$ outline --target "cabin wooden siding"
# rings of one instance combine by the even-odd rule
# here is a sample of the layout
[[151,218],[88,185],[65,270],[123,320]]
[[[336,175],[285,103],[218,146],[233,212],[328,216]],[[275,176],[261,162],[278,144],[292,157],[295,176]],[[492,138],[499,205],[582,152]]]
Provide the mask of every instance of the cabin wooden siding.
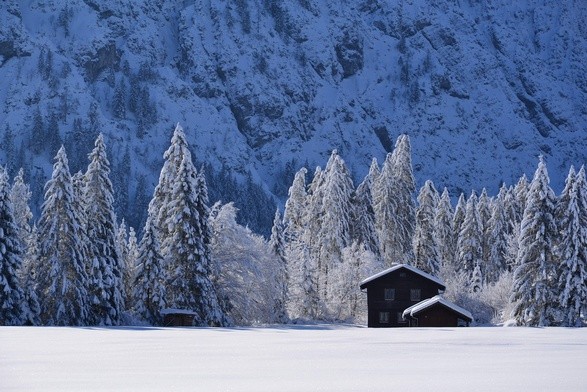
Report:
[[[438,295],[440,290],[444,290],[444,287],[429,279],[406,268],[400,268],[365,284],[362,288],[367,288],[368,304],[368,327],[406,327],[410,326],[408,320],[403,320],[402,315],[403,311],[409,307],[425,299]],[[393,300],[385,300],[385,288],[391,288],[395,290],[395,295]],[[389,313],[389,317],[388,322],[380,322],[380,313]],[[411,289],[420,289],[420,294],[418,298],[411,297]]]
[[189,326],[189,327],[193,326],[194,315],[189,314],[175,313],[164,314],[163,322],[163,326],[168,327],[176,327]]
[[468,326],[471,320],[466,319],[461,315],[453,310],[439,303],[437,303],[425,309],[410,317],[408,317],[410,326],[429,327],[449,327]]

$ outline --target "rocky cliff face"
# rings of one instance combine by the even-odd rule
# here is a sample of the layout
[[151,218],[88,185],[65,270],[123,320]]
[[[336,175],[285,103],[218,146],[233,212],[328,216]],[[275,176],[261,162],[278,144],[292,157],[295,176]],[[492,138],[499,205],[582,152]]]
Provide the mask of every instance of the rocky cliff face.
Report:
[[106,134],[115,168],[129,183],[128,195],[131,200],[141,175],[152,188],[174,123],[183,123],[198,161],[251,175],[269,191],[284,195],[280,183],[287,163],[324,165],[331,150],[337,148],[358,180],[366,173],[372,156],[382,160],[398,135],[407,132],[411,136],[417,180],[432,179],[438,187],[448,186],[453,195],[486,186],[494,194],[500,182],[513,183],[523,173],[532,174],[539,154],[545,155],[555,187],[560,188],[570,164],[582,165],[587,155],[587,26],[587,3],[580,1],[467,1],[421,0],[394,2],[375,0],[318,1],[314,0],[206,0],[184,1],[75,0],[67,2],[49,1],[4,1],[0,15],[0,129],[4,136],[0,159],[13,166],[28,165],[32,178],[47,176],[53,152],[47,146],[31,149],[33,134],[56,138],[79,151],[78,169],[91,146],[81,142],[100,130]]

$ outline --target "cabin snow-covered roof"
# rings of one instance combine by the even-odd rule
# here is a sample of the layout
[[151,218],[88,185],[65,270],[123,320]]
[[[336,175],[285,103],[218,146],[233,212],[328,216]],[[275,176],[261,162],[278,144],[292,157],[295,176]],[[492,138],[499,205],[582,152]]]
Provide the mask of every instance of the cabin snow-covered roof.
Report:
[[459,314],[465,318],[469,319],[469,322],[473,320],[472,314],[468,311],[461,307],[447,300],[439,295],[430,298],[422,301],[404,310],[402,317],[410,316],[414,317],[415,316],[422,311],[434,305],[439,303],[448,308]]
[[360,284],[361,290],[364,285],[370,282],[390,273],[397,270],[404,268],[436,283],[444,288],[446,287],[442,281],[438,278],[410,265],[404,264],[398,264],[389,268],[363,280]]

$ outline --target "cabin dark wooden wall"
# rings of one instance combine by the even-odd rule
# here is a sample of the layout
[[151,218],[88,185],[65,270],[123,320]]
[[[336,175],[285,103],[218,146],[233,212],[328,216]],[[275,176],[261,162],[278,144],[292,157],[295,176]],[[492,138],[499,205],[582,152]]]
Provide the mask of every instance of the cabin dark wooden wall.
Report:
[[185,314],[170,313],[164,315],[163,326],[170,327],[193,326],[193,321],[194,317],[193,315]]
[[[405,309],[425,299],[430,298],[438,294],[440,286],[435,282],[425,278],[424,277],[405,268],[401,268],[365,284],[368,297],[368,327],[408,327],[409,323],[401,318],[401,315]],[[384,296],[385,288],[395,288],[395,296],[394,300],[385,300]],[[410,295],[411,289],[420,289],[420,298],[416,300],[411,300]],[[389,312],[389,323],[380,323],[380,312]]]
[[[414,317],[417,319],[417,325],[421,327],[455,327],[459,326],[459,315],[450,309],[438,304],[436,304],[426,309],[423,310]],[[464,319],[462,323],[467,323]]]

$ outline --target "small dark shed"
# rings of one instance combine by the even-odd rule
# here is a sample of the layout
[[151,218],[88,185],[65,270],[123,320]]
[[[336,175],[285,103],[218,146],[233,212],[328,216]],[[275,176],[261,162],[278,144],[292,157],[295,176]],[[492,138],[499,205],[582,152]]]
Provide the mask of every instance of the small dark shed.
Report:
[[408,321],[410,326],[431,327],[450,327],[469,326],[473,319],[471,313],[455,304],[438,295],[422,301],[406,309],[403,313],[403,317]]
[[163,317],[163,326],[168,327],[189,326],[193,326],[194,318],[196,313],[192,311],[180,309],[164,309],[160,312]]
[[444,284],[437,278],[412,266],[404,264],[398,264],[366,279],[360,285],[361,290],[367,290],[368,304],[368,327],[409,327],[409,322],[403,318],[404,310],[418,303],[424,299],[434,297],[445,290]]

